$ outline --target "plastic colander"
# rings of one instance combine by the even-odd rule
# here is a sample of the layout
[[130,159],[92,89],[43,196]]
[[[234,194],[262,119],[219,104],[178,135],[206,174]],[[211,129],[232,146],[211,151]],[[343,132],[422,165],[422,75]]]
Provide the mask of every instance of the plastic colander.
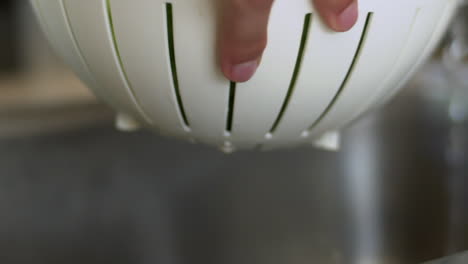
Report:
[[315,11],[311,0],[275,0],[269,26],[269,41],[261,65],[253,79],[245,83],[232,83],[222,76],[216,59],[217,0],[31,0],[44,30],[55,50],[97,96],[116,110],[118,128],[130,130],[140,125],[163,134],[215,146],[229,152],[240,149],[269,149],[294,146],[310,143],[329,148],[337,147],[338,131],[370,109],[382,104],[397,92],[431,53],[444,33],[457,5],[458,0],[360,0],[360,17],[355,27],[346,33],[334,33],[326,27]]

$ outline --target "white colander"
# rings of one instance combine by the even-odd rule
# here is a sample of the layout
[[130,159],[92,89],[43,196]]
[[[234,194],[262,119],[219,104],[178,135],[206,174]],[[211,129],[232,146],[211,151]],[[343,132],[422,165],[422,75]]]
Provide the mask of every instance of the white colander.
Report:
[[133,123],[138,123],[165,134],[220,147],[224,150],[263,148],[268,149],[317,142],[330,147],[336,143],[336,132],[368,110],[383,103],[397,91],[432,51],[443,34],[457,5],[458,0],[360,0],[360,17],[355,27],[347,33],[332,32],[324,25],[315,11],[310,0],[275,0],[269,27],[269,41],[261,65],[253,79],[246,83],[230,83],[219,70],[216,55],[216,8],[218,0],[31,0],[46,33],[56,51],[97,95],[119,112],[118,124],[122,128],[131,128]]

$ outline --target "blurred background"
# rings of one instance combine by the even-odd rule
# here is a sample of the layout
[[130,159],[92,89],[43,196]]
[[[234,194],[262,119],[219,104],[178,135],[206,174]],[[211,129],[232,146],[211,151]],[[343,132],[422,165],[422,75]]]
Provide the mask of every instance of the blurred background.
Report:
[[97,101],[87,88],[54,56],[37,25],[29,4],[24,0],[1,0],[0,5],[0,263],[112,263],[116,264],[181,263],[300,264],[304,263],[359,264],[468,263],[468,200],[468,9],[463,6],[436,53],[398,96],[381,109],[377,109],[343,131],[343,145],[340,152],[334,153],[308,148],[261,153],[251,152],[226,155],[212,149],[163,138],[145,131],[129,134],[118,132],[113,128],[113,112]]

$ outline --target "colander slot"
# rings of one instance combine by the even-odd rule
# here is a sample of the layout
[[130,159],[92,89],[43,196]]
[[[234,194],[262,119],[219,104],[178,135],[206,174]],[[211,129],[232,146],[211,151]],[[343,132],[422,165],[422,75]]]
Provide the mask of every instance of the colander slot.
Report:
[[106,4],[107,17],[109,24],[112,41],[113,48],[118,62],[118,66],[126,86],[127,86],[132,98],[135,102],[137,109],[147,122],[151,124],[152,122],[148,115],[141,106],[142,105],[139,100],[129,80],[128,75],[125,69],[120,51],[116,36],[111,5],[110,0],[106,0],[105,4]]
[[310,28],[312,16],[313,14],[309,13],[305,15],[304,21],[302,35],[298,53],[293,73],[289,87],[285,99],[278,115],[270,130],[270,134],[274,133],[278,127],[287,109],[294,91],[301,68],[307,42],[309,38]]
[[188,127],[190,125],[186,114],[182,98],[180,91],[178,76],[177,69],[175,47],[174,42],[174,27],[173,8],[172,3],[166,3],[166,16],[167,34],[168,48],[171,72],[173,85],[177,103],[178,108],[183,121],[185,126]]
[[229,93],[229,99],[227,112],[226,125],[226,130],[227,134],[230,134],[232,132],[233,124],[234,110],[236,91],[237,87],[237,83],[233,82],[230,82]]
[[361,52],[364,46],[372,20],[374,13],[370,11],[367,15],[366,21],[363,29],[359,43],[352,61],[348,71],[341,85],[334,97],[329,104],[325,110],[315,122],[309,127],[308,131],[310,131],[318,125],[327,115],[331,110],[335,104],[351,78],[355,67],[360,57]]

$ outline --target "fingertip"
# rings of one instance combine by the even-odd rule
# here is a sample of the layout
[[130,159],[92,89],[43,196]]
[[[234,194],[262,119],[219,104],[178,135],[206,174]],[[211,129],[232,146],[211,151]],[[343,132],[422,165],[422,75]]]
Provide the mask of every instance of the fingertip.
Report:
[[249,81],[256,73],[261,61],[266,45],[267,39],[262,37],[258,40],[255,40],[248,44],[234,40],[230,41],[223,41],[219,44],[220,50],[220,64],[222,72],[227,79],[234,82],[241,83]]
[[249,61],[235,64],[229,63],[223,63],[222,68],[223,74],[224,72],[225,77],[231,81],[239,83],[246,82],[252,78],[257,70],[257,69],[259,65],[259,61],[257,60],[253,60]]
[[329,23],[331,28],[336,31],[340,32],[344,32],[350,30],[356,23],[358,19],[358,6],[357,1],[353,1],[352,3],[340,12],[336,14],[332,14],[329,18]]

